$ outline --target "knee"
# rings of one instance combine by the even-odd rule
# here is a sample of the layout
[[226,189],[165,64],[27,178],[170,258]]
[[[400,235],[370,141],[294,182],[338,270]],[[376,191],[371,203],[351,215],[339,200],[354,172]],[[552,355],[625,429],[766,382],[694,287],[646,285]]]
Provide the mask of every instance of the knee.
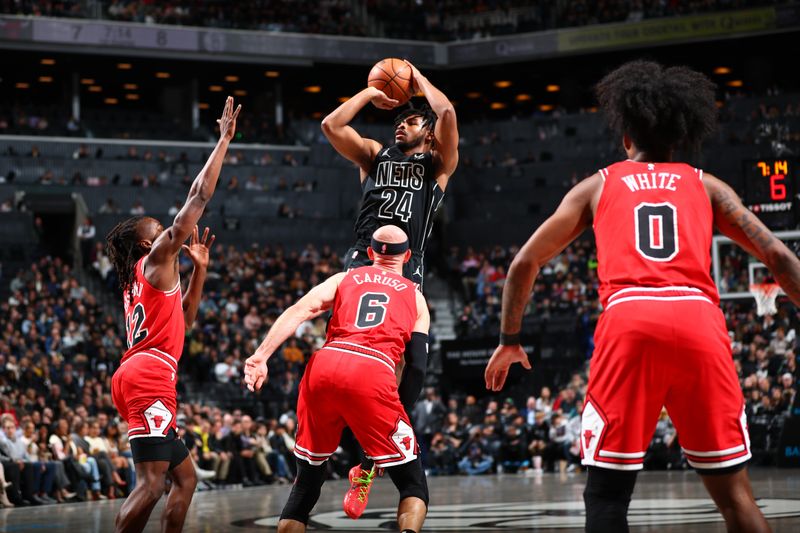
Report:
[[193,467],[190,472],[181,481],[181,486],[184,492],[193,493],[197,485],[198,480],[195,469]]
[[158,479],[147,479],[142,482],[140,486],[144,497],[149,503],[157,502],[163,495],[165,491],[165,480],[162,478]]

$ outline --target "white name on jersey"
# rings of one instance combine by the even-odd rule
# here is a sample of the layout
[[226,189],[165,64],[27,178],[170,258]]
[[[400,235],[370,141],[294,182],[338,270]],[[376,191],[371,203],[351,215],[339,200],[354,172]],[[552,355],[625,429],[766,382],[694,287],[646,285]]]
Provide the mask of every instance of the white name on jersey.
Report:
[[630,190],[632,192],[643,190],[663,189],[665,190],[676,191],[676,181],[681,179],[680,175],[664,172],[650,172],[646,173],[639,173],[623,176],[620,178]]
[[364,283],[375,283],[388,286],[397,291],[401,291],[409,287],[408,285],[402,281],[396,279],[392,277],[385,277],[379,274],[371,274],[367,272],[363,274],[356,274],[352,276],[356,284],[360,285]]
[[421,190],[423,186],[424,174],[424,165],[419,163],[390,161],[379,162],[376,174],[376,187],[397,187],[410,188],[414,190]]

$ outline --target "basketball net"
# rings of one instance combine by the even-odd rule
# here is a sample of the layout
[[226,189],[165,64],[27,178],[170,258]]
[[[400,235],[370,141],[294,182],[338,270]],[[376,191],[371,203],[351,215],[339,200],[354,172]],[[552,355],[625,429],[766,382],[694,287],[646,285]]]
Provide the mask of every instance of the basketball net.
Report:
[[769,315],[777,314],[776,299],[780,291],[780,285],[773,283],[750,284],[750,291],[756,302],[758,316]]

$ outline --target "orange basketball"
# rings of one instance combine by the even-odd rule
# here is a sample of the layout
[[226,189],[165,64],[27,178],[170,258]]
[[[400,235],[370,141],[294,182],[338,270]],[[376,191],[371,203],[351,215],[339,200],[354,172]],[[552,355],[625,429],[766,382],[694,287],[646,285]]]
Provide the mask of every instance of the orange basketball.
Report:
[[373,66],[369,74],[368,83],[369,87],[375,87],[382,91],[389,97],[397,100],[402,104],[406,103],[412,95],[411,83],[412,79],[412,71],[408,64],[401,60],[396,58],[388,58],[380,61]]

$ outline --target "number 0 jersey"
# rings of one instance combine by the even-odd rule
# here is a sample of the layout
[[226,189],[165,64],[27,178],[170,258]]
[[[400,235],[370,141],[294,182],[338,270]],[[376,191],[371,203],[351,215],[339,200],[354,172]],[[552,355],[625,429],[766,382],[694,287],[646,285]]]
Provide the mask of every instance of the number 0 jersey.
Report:
[[413,283],[399,274],[371,266],[364,266],[352,270],[345,275],[337,290],[325,348],[351,352],[355,355],[377,359],[393,369],[403,356],[406,344],[410,339],[417,319],[416,290]]
[[713,216],[711,204],[703,184],[703,171],[682,163],[658,163],[636,162],[628,160],[599,170],[604,181],[603,189],[596,211],[594,223],[599,266],[600,298],[604,308],[632,298],[641,300],[655,297],[670,298],[670,291],[679,291],[682,299],[706,299],[718,305],[719,295],[710,275]]
[[355,226],[358,242],[368,246],[374,231],[384,225],[395,225],[406,231],[412,251],[420,252],[424,251],[426,241],[432,230],[434,214],[443,200],[444,192],[437,184],[431,152],[406,155],[395,145],[381,148],[375,159],[371,171],[362,183],[362,199],[360,212]]
[[155,288],[147,280],[144,274],[145,256],[135,264],[135,277],[132,289],[133,297],[131,302],[130,291],[125,291],[123,298],[128,348],[122,358],[122,364],[132,355],[143,352],[147,352],[166,361],[176,368],[183,350],[185,330],[180,281],[170,291],[163,291]]

